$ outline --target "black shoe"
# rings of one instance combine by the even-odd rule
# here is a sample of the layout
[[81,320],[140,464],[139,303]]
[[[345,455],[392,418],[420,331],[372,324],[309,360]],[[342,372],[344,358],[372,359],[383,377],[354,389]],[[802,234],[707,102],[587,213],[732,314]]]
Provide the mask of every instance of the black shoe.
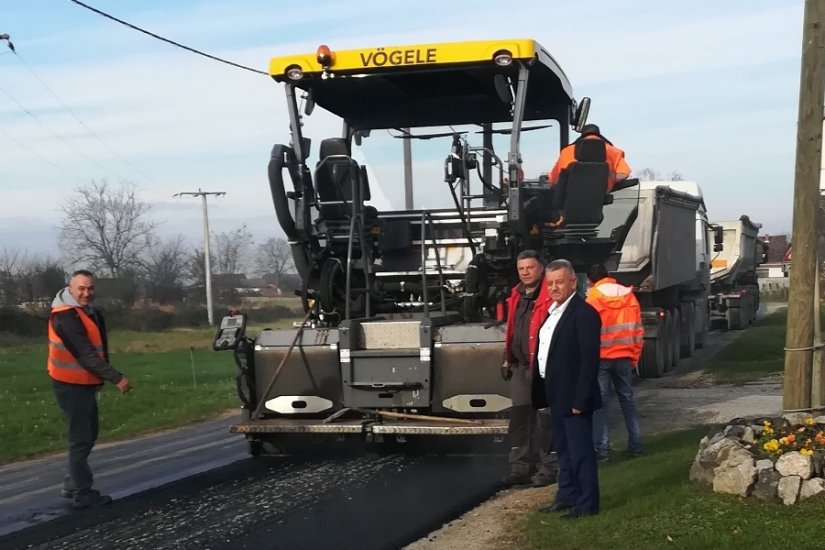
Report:
[[569,504],[559,503],[555,503],[538,509],[539,513],[552,513],[561,512],[567,510],[572,510],[573,505]]
[[572,510],[566,514],[561,516],[561,519],[569,520],[589,516],[596,515],[596,512],[584,511]]
[[64,488],[66,487],[62,488],[60,493],[63,498],[72,499],[74,498],[77,491],[78,490],[74,489]]
[[536,474],[531,479],[531,486],[535,488],[540,487],[545,487],[557,483],[557,475],[540,475]]
[[523,474],[511,473],[500,481],[505,487],[526,487],[531,486],[533,482],[531,478],[528,474]]
[[76,492],[73,499],[72,506],[78,509],[83,509],[112,503],[112,498],[107,495],[103,495],[97,490],[90,489],[85,491]]
[[636,458],[642,456],[642,451],[633,451],[628,449],[623,452],[624,456],[632,458]]

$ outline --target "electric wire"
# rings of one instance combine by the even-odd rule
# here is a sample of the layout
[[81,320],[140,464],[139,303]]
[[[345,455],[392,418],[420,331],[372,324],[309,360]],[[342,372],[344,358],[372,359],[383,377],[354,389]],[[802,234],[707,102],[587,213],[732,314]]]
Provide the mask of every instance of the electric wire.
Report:
[[159,40],[212,60],[254,73],[269,76],[267,72],[256,69],[234,62],[212,55],[166,38],[120,19],[78,0],[69,0],[73,3],[118,23]]
[[8,138],[14,142],[23,149],[27,151],[31,154],[57,170],[66,174],[83,184],[87,183],[82,178],[57,164],[29,147],[24,143],[8,132],[0,126],[0,131]]
[[127,159],[121,155],[85,123],[52,89],[25,60],[16,50],[10,50],[17,58],[64,109],[93,137],[125,164],[148,181],[170,193],[173,193],[173,191],[155,180]]

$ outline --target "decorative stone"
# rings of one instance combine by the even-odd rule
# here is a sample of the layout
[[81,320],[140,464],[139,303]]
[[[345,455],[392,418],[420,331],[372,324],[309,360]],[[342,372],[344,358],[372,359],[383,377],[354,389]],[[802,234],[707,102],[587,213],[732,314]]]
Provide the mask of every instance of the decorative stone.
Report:
[[772,460],[768,459],[763,459],[756,461],[755,465],[758,472],[760,472],[767,469],[773,471],[774,469],[774,464]]
[[757,477],[757,473],[752,456],[749,452],[739,447],[729,449],[725,459],[714,470],[714,476],[712,484],[715,493],[730,494],[744,497],[748,496],[751,488]]
[[794,505],[797,501],[802,480],[799,476],[790,475],[790,476],[783,477],[779,480],[778,487],[778,495],[785,505]]
[[743,433],[740,438],[744,443],[749,444],[753,444],[755,441],[755,434],[753,429],[749,426],[744,428]]
[[811,458],[815,477],[816,476],[822,477],[825,476],[825,451],[821,450],[815,450]]
[[810,457],[803,455],[797,451],[793,451],[781,455],[777,461],[775,467],[778,472],[784,476],[797,476],[804,480],[809,479],[813,473],[813,465]]
[[805,419],[809,417],[809,414],[805,413],[788,413],[783,415],[783,418],[788,421],[792,425],[799,425],[804,424]]
[[817,416],[815,419],[814,417],[814,422],[817,424],[825,424],[825,415],[821,416]]
[[754,435],[757,437],[761,436],[764,431],[764,426],[760,425],[752,425],[750,426],[753,431]]
[[825,493],[825,479],[821,478],[813,478],[802,483],[799,498],[801,500],[813,497]]
[[715,474],[714,469],[726,459],[731,449],[740,447],[735,441],[721,437],[714,442],[714,438],[711,438],[709,444],[702,450],[698,452],[690,469],[689,477],[691,481],[697,481],[712,486]]
[[741,439],[746,430],[745,426],[739,425],[729,425],[725,427],[723,432],[724,436],[734,438]]
[[767,502],[776,502],[778,495],[778,487],[782,476],[771,467],[771,469],[764,468],[758,471],[758,478],[753,490],[752,495],[761,500]]

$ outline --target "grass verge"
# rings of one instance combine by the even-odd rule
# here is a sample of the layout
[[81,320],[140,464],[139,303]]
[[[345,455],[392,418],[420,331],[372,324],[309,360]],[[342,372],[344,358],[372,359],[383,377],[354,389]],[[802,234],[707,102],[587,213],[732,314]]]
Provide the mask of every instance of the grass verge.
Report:
[[[184,425],[213,416],[239,405],[234,380],[236,369],[231,353],[211,351],[214,329],[182,329],[156,333],[115,331],[110,334],[112,364],[134,383],[133,391],[122,397],[110,383],[105,385],[99,396],[100,422],[100,441],[126,438],[150,431]],[[0,464],[66,448],[65,425],[46,372],[46,344],[44,340],[20,339],[12,345],[5,344],[0,349]],[[291,325],[291,320],[282,320],[271,327]],[[248,333],[257,334],[256,327],[252,327]],[[194,381],[192,370],[192,357],[195,365]]]
[[782,308],[758,321],[738,338],[708,362],[705,371],[715,376],[720,383],[743,383],[781,372],[784,368],[784,354],[787,314],[787,308]]
[[608,548],[612,550],[678,548],[688,549],[765,548],[786,548],[807,549],[822,548],[821,519],[825,513],[825,499],[810,499],[792,507],[763,503],[754,499],[743,499],[717,494],[688,480],[688,470],[698,448],[698,441],[707,431],[705,427],[661,435],[646,441],[646,455],[635,459],[625,459],[600,465],[601,514],[573,521],[561,520],[557,514],[533,513],[527,521],[526,536],[530,548],[540,549],[549,548],[569,550],[600,548]]

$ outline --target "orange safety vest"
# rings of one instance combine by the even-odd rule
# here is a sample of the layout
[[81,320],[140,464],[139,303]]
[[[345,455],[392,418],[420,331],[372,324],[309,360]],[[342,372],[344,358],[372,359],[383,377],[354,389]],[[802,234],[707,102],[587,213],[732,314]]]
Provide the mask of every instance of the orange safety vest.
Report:
[[598,311],[602,321],[600,359],[613,359],[630,358],[634,367],[638,365],[643,346],[644,329],[642,323],[640,306],[631,288],[618,284],[615,279],[606,276],[588,290],[587,302]]
[[[625,178],[632,172],[624,157],[624,151],[606,142],[605,144],[606,152],[606,162],[609,168],[608,185],[609,192],[619,180],[616,174],[623,174]],[[575,161],[575,142],[564,147],[561,151],[558,159],[556,163],[549,173],[548,180],[552,186],[558,182],[562,170],[566,169],[569,165]],[[579,139],[603,139],[597,135],[588,135]]]
[[70,306],[58,306],[51,310],[48,325],[49,351],[47,363],[47,369],[51,378],[65,383],[87,385],[98,385],[103,383],[102,379],[81,366],[76,357],[71,354],[60,337],[54,329],[53,318],[57,313],[71,309],[75,310],[83,324],[90,341],[101,358],[105,359],[102,336],[99,328],[91,318],[82,308],[74,308]]

